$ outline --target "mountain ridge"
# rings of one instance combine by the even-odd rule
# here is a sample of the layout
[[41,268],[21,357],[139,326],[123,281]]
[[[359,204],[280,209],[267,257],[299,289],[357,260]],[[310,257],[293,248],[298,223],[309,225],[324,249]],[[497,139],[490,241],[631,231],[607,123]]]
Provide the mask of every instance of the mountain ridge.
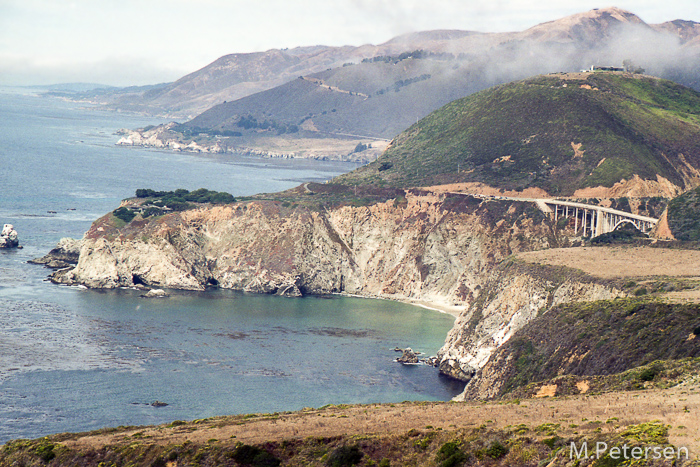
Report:
[[[358,63],[365,59],[386,55],[396,55],[413,50],[421,49],[427,52],[462,54],[481,56],[492,52],[494,48],[510,47],[515,43],[527,42],[532,46],[548,42],[571,43],[574,36],[586,39],[589,48],[591,43],[609,39],[617,33],[615,26],[624,25],[643,26],[645,30],[680,40],[687,45],[695,45],[694,39],[700,37],[700,26],[692,21],[682,20],[654,25],[649,25],[632,13],[614,7],[593,10],[546,22],[518,32],[495,33],[455,30],[421,31],[398,36],[378,45],[368,44],[357,46],[309,46],[250,53],[234,53],[222,56],[211,63],[154,92],[119,96],[110,104],[123,109],[187,115],[199,113],[216,104],[248,96],[288,82],[301,75],[307,75],[342,66],[346,63]],[[256,71],[244,75],[239,72],[244,66]],[[557,70],[540,68],[537,74]],[[512,80],[506,77],[502,82]]]

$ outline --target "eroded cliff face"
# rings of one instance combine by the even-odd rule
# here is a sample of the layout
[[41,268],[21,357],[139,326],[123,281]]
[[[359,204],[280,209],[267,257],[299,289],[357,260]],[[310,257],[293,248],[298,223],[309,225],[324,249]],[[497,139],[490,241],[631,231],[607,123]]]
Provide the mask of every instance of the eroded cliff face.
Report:
[[456,400],[492,398],[501,390],[492,378],[484,378],[482,369],[488,364],[493,354],[518,331],[547,309],[558,304],[582,301],[592,301],[616,298],[626,295],[613,283],[607,283],[567,268],[542,266],[508,260],[496,268],[489,274],[478,300],[459,316],[448,336],[445,344],[438,354],[441,372],[469,383],[464,392]]
[[487,272],[512,253],[556,246],[557,241],[545,216],[533,204],[483,200],[459,195],[434,195],[421,192],[408,192],[405,198],[359,207],[346,206],[327,210],[292,209],[273,201],[254,201],[169,214],[156,219],[143,220],[139,217],[123,227],[111,214],[96,221],[84,238],[77,267],[54,274],[53,279],[61,283],[79,283],[89,287],[110,288],[140,284],[152,286],[199,290],[209,285],[256,292],[298,295],[302,293],[347,293],[398,299],[424,300],[440,304],[467,307],[475,300]]

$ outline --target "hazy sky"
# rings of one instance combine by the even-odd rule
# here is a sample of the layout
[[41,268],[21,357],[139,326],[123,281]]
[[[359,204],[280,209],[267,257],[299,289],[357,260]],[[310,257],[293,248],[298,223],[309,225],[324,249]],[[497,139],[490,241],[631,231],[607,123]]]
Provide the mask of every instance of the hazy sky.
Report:
[[[397,35],[408,32],[435,29],[460,29],[487,32],[517,31],[568,15],[610,5],[586,0],[240,0],[0,0],[0,84],[43,84],[65,82],[96,82],[115,85],[148,84],[171,81],[200,68],[225,54],[306,45],[357,45],[384,42]],[[618,0],[615,5],[635,13],[648,23],[656,23],[677,19],[700,21],[700,0]]]

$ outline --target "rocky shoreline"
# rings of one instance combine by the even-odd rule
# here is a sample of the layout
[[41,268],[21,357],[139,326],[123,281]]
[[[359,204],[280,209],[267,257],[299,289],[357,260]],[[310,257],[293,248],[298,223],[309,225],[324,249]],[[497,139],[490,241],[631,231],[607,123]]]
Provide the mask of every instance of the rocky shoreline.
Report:
[[36,258],[28,261],[29,263],[43,265],[48,268],[57,270],[74,267],[77,265],[79,259],[82,240],[65,237],[60,239],[56,246],[44,256],[40,258]]
[[195,137],[187,138],[173,129],[179,124],[173,122],[151,128],[131,130],[122,128],[115,133],[121,138],[115,144],[128,147],[134,146],[184,152],[208,154],[231,154],[267,158],[294,159],[310,159],[326,161],[339,161],[361,163],[367,163],[376,159],[388,145],[389,141],[366,137],[330,136],[324,137],[314,133],[299,135],[243,137],[236,138],[224,136],[202,134]]

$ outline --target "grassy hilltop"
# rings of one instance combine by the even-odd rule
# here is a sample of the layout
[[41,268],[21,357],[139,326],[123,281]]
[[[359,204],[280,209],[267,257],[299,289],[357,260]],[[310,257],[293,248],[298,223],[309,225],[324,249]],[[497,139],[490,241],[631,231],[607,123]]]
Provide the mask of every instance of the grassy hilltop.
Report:
[[461,182],[481,182],[494,187],[510,190],[541,188],[553,195],[566,196],[581,188],[602,186],[608,188],[623,179],[630,180],[634,174],[645,180],[657,180],[657,174],[682,189],[694,186],[690,179],[700,165],[700,94],[673,82],[644,76],[618,73],[577,73],[546,75],[495,87],[453,102],[434,112],[399,135],[378,160],[360,169],[337,178],[335,182],[347,184],[371,184],[396,187],[425,186]]

